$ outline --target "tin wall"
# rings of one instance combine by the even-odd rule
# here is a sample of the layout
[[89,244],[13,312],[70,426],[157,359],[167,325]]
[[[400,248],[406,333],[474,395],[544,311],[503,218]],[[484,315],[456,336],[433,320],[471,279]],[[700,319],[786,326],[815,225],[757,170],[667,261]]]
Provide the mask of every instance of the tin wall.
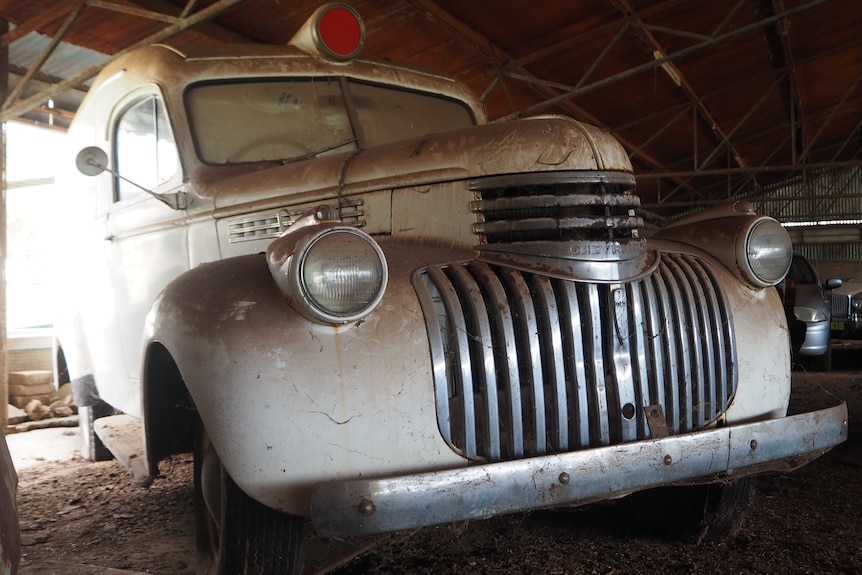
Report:
[[808,258],[817,268],[822,277],[839,277],[845,279],[862,276],[862,166],[848,169],[805,173],[795,181],[775,189],[760,197],[757,202],[757,212],[771,215],[787,225],[793,241],[795,250]]

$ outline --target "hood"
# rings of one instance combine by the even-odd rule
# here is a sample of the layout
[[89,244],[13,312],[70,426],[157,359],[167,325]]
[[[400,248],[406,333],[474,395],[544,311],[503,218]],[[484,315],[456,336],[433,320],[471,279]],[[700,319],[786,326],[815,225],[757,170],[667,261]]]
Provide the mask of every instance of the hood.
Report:
[[833,293],[840,294],[847,294],[854,297],[857,294],[862,293],[862,276],[844,281],[840,287],[832,290]]
[[283,205],[288,194],[291,203],[320,200],[378,190],[508,174],[560,171],[608,171],[632,173],[632,166],[622,146],[607,132],[563,116],[542,116],[509,122],[485,125],[398,142],[358,151],[300,161],[221,179],[223,169],[211,168],[198,192],[202,195],[214,197],[216,210],[249,203],[262,208],[268,205]]

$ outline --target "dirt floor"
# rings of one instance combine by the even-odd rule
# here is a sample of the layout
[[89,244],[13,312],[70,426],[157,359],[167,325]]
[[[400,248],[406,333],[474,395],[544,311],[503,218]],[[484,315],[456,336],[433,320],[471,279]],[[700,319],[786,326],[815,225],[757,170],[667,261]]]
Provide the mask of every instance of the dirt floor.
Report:
[[[604,575],[652,572],[698,574],[793,574],[862,573],[862,372],[858,362],[847,363],[861,355],[856,351],[844,354],[831,374],[794,373],[793,404],[801,410],[825,392],[848,402],[851,416],[850,440],[813,463],[792,473],[759,477],[755,496],[739,532],[724,542],[700,545],[681,542],[633,519],[636,512],[627,500],[576,509],[538,512],[394,534],[381,538],[373,548],[332,571],[338,575],[406,573],[423,574],[591,574]],[[106,573],[105,567],[157,574],[193,574],[192,456],[178,456],[162,464],[163,475],[148,489],[134,487],[116,462],[91,463],[76,459],[36,466],[21,470],[19,500],[24,556],[22,575],[68,574],[67,564],[100,566],[91,573]]]

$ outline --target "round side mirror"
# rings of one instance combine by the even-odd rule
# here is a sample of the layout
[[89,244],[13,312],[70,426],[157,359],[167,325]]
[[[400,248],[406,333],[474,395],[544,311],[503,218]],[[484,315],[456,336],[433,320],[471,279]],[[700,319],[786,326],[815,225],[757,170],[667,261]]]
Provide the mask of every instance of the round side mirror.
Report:
[[95,176],[101,173],[107,169],[107,155],[100,147],[92,146],[83,149],[79,152],[76,158],[76,168],[83,174],[89,176]]

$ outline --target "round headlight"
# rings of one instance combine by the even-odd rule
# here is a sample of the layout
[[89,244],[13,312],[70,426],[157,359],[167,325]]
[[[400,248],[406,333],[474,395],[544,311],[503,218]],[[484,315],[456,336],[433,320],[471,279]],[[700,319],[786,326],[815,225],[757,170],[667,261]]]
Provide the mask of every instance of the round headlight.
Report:
[[769,218],[763,218],[756,222],[751,228],[747,237],[745,249],[746,262],[753,275],[753,279],[763,287],[775,284],[781,280],[789,270],[792,256],[792,244],[788,233],[776,220]]
[[334,228],[314,237],[304,248],[298,258],[301,289],[313,315],[327,322],[344,323],[358,319],[371,312],[383,296],[388,276],[385,258],[380,248],[367,234],[352,228]]

